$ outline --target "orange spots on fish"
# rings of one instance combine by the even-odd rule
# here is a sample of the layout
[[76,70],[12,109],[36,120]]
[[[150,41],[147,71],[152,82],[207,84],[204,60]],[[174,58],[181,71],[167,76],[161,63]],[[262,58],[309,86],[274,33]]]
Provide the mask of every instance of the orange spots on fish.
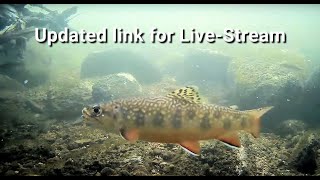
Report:
[[[196,155],[200,155],[200,149],[199,140],[217,139],[228,145],[235,147],[240,147],[241,143],[237,133],[240,129],[249,132],[255,137],[259,137],[260,127],[260,119],[262,115],[268,112],[272,107],[268,107],[244,111],[241,111],[211,104],[204,104],[200,102],[199,95],[193,87],[187,87],[175,91],[163,97],[139,98],[116,101],[105,105],[102,108],[104,116],[97,114],[92,110],[83,112],[88,122],[97,123],[100,127],[102,123],[107,130],[111,125],[114,127],[124,127],[119,131],[123,138],[131,142],[139,140],[152,142],[180,144],[187,152]],[[115,104],[120,107],[117,112],[113,108]]]

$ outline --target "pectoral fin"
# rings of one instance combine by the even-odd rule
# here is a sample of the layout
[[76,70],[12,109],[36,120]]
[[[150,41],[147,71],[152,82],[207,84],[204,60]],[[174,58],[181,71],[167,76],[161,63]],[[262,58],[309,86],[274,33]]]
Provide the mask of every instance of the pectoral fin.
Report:
[[139,133],[138,129],[129,129],[121,128],[120,131],[121,136],[126,140],[130,142],[136,142],[139,138]]
[[241,147],[241,143],[237,133],[233,132],[231,133],[229,133],[225,135],[219,137],[218,140],[222,141],[223,142],[227,145],[229,145],[229,146],[238,148]]
[[200,149],[201,151],[200,145],[198,141],[183,141],[185,142],[181,142],[180,145],[184,150],[191,154],[195,156],[199,156],[200,154]]

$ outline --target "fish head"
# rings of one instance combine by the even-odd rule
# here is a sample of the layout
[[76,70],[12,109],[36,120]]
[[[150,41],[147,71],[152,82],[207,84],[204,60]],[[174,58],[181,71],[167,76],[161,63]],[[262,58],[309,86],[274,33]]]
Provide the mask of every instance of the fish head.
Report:
[[112,102],[111,103],[103,104],[97,104],[92,106],[88,106],[82,109],[82,118],[83,118],[86,125],[94,127],[105,130],[109,132],[115,132],[117,126],[119,122],[120,112],[120,104]]

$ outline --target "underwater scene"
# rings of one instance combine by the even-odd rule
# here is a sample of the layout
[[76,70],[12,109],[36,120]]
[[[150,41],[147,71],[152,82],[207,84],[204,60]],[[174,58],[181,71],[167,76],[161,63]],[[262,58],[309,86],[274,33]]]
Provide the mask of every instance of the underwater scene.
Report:
[[320,5],[286,4],[277,5],[203,4],[91,4],[0,4],[0,175],[6,176],[205,176],[320,176],[320,20]]

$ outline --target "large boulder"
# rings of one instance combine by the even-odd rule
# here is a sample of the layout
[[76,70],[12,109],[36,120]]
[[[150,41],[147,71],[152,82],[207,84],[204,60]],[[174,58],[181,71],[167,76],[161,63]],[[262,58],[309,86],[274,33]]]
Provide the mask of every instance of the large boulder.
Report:
[[228,74],[228,66],[231,58],[220,53],[219,52],[205,49],[198,49],[192,51],[185,55],[183,61],[179,61],[178,63],[174,62],[168,64],[169,67],[166,68],[168,72],[175,76],[177,81],[181,83],[188,83],[192,82],[194,84],[199,84],[203,82],[209,82],[217,84],[229,85],[231,79]]
[[13,79],[17,80],[17,81],[22,83],[26,80],[29,82],[25,85],[28,87],[32,87],[37,86],[43,84],[48,81],[50,74],[51,67],[52,63],[52,60],[48,55],[38,51],[36,52],[30,49],[27,49],[26,53],[25,51],[24,59],[20,61],[14,62],[16,61],[11,61],[5,64],[1,64],[1,57],[0,60],[0,74],[3,74],[8,76]]
[[286,137],[291,137],[299,134],[303,134],[307,128],[307,124],[306,124],[301,120],[296,120],[288,119],[290,120],[286,120],[280,123],[278,127],[276,128],[275,132],[280,135]]
[[294,144],[292,148],[292,152],[289,157],[288,161],[290,166],[297,171],[301,173],[306,174],[313,175],[320,172],[319,167],[318,152],[320,148],[320,144],[319,133],[315,133],[311,131],[307,132],[302,135],[295,137],[297,138],[292,138],[293,143],[289,141],[289,143]]
[[39,117],[39,114],[43,113],[43,110],[41,106],[25,95],[27,88],[23,85],[17,81],[5,75],[0,75],[0,111],[1,113],[0,118],[0,122],[3,126],[7,125],[12,126],[34,123],[38,120],[44,118],[43,116]]
[[60,80],[50,85],[41,86],[29,89],[27,93],[28,97],[41,106],[43,110],[43,114],[47,115],[49,118],[56,119],[60,121],[67,120],[65,121],[73,120],[81,116],[81,111],[83,107],[97,103],[105,102],[111,100],[119,98],[125,98],[125,97],[141,95],[141,86],[138,82],[132,75],[125,73],[119,73],[106,76],[98,78],[89,78],[85,80],[73,79]]
[[318,67],[318,68],[314,70],[307,82],[305,89],[304,88],[303,100],[301,104],[299,109],[302,117],[306,122],[308,122],[313,125],[320,126],[319,118],[320,116],[320,98],[319,94],[320,90],[320,67]]
[[6,75],[4,75],[0,74],[0,90],[5,91],[11,91],[20,92],[25,90],[25,88],[22,83],[19,82],[11,78]]
[[[304,84],[307,76],[308,70],[305,59],[302,55],[295,53],[291,53],[287,51],[275,50],[270,50],[269,56],[265,56],[253,58],[234,59],[230,65],[229,70],[232,75],[233,75],[236,88],[236,93],[234,94],[233,101],[242,109],[252,109],[265,106],[276,106],[269,114],[274,118],[270,118],[266,124],[272,126],[278,126],[279,121],[289,119],[301,119],[301,114],[299,110],[303,97]],[[268,54],[266,49],[264,53]],[[291,112],[289,113],[283,113],[285,112]]]
[[126,73],[120,73],[116,74],[113,74],[105,76],[96,80],[95,83],[92,88],[92,97],[95,103],[105,102],[116,99],[133,97],[142,95],[142,88],[140,84],[133,75]]
[[87,56],[84,60],[81,66],[81,78],[96,77],[123,72],[131,73],[139,82],[144,83],[152,83],[161,80],[161,73],[157,68],[153,66],[149,59],[147,59],[140,55],[126,50],[117,49],[107,50],[107,51],[92,53]]
[[92,95],[92,90],[93,80],[84,80],[80,81],[74,80],[74,82],[70,82],[66,83],[62,81],[63,82],[57,82],[52,85],[48,85],[36,87],[28,90],[28,97],[32,98],[32,100],[43,107],[44,114],[51,118],[56,119],[61,121],[64,120],[73,120],[80,117],[82,108],[89,105],[93,103],[91,93]]
[[223,105],[233,105],[229,98],[233,93],[234,87],[233,78],[228,72],[228,66],[232,58],[219,52],[208,49],[196,49],[188,52],[184,55],[178,56],[174,54],[172,56],[172,60],[162,67],[162,71],[168,74],[173,77],[178,85],[183,86],[197,86],[199,92],[207,102]]

